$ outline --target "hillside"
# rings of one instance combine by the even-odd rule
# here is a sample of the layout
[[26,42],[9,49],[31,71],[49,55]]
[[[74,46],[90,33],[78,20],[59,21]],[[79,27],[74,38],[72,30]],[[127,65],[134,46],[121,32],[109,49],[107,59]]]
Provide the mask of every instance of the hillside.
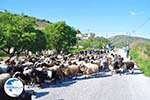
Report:
[[36,19],[37,28],[40,29],[42,29],[49,24],[51,24],[53,23],[44,19],[43,20],[41,19]]
[[146,43],[150,43],[150,39],[143,38],[139,37],[135,37],[124,35],[118,35],[116,36],[115,36],[108,38],[111,42],[112,44],[113,45],[117,47],[123,47],[127,45],[128,44],[132,45],[133,43],[134,45],[134,42]]
[[[22,14],[13,14],[11,13],[13,15],[26,17],[30,18],[34,18],[36,20],[36,24],[37,24],[36,28],[41,29],[42,29],[49,24],[51,24],[53,23],[49,21],[44,19],[40,19],[35,17]],[[8,13],[10,12],[5,11],[7,12],[0,11],[0,14],[6,14],[6,12]]]
[[[35,17],[32,17],[33,18],[36,20],[37,27],[38,29],[42,29],[49,24],[51,24],[53,23],[49,21],[44,19],[39,19]],[[25,15],[22,16],[26,17],[30,17],[31,18],[31,16]]]

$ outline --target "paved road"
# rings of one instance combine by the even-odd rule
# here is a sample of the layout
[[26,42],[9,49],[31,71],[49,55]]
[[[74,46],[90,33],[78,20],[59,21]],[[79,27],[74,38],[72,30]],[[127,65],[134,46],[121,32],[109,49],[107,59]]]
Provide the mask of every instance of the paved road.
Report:
[[[33,99],[40,100],[150,100],[150,79],[149,77],[145,77],[136,67],[135,72],[133,75],[128,74],[120,76],[119,74],[118,74],[111,76],[110,73],[106,73],[106,74],[101,73],[97,78],[93,77],[94,78],[85,79],[81,77],[80,77],[76,80],[72,80],[64,82],[63,84],[51,85],[46,85],[45,88],[41,89],[36,87],[34,88],[33,88],[36,93],[36,97]],[[121,49],[117,52],[125,55],[123,51]]]

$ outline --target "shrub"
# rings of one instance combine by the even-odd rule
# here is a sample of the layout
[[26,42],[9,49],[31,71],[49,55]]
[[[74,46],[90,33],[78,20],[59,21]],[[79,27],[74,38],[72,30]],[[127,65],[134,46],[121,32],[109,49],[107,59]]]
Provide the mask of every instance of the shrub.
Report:
[[[141,71],[145,74],[143,75],[150,76],[150,54],[149,49],[150,51],[150,46],[146,45],[141,45],[143,46],[137,46],[131,49],[131,53],[130,54],[135,62],[137,62]],[[148,56],[147,57],[143,57],[142,52],[140,51],[144,51],[144,56]]]

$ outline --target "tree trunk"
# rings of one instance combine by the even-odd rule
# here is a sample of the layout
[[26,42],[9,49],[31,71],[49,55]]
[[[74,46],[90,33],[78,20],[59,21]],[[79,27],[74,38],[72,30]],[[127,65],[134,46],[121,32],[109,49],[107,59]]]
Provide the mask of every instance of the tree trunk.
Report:
[[10,48],[5,49],[1,48],[1,50],[11,58],[13,55],[14,57],[14,53],[10,53],[9,50],[10,52]]

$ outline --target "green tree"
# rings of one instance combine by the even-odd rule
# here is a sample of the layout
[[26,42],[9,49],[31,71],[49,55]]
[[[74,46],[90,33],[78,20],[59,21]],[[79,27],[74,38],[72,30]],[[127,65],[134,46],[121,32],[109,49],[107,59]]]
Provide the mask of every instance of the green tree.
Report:
[[35,42],[33,42],[32,46],[29,47],[29,51],[32,51],[33,53],[37,52],[41,52],[41,51],[46,49],[47,42],[46,41],[45,33],[40,30],[35,30],[36,36]]
[[[35,28],[36,25],[35,18],[29,17],[24,17],[23,15],[19,15],[13,14],[6,12],[0,12],[0,41],[1,39],[0,44],[0,49],[4,52],[12,56],[15,54],[19,55],[22,51],[35,49],[33,45],[36,43],[37,35]],[[11,48],[14,48],[14,50],[11,54],[10,52]]]
[[77,33],[77,31],[73,28],[68,25],[63,21],[55,23],[52,24],[50,24],[44,29],[45,35],[46,33],[46,38],[48,43],[47,47],[50,49],[55,49],[59,54],[60,52],[61,51],[67,51],[71,48],[70,47],[75,45],[77,41],[76,35]]
[[102,47],[108,45],[106,44],[110,44],[110,41],[108,39],[101,37],[97,37],[93,36],[88,39],[80,40],[79,41],[79,45],[83,46],[85,48],[93,48],[97,49],[102,48]]

